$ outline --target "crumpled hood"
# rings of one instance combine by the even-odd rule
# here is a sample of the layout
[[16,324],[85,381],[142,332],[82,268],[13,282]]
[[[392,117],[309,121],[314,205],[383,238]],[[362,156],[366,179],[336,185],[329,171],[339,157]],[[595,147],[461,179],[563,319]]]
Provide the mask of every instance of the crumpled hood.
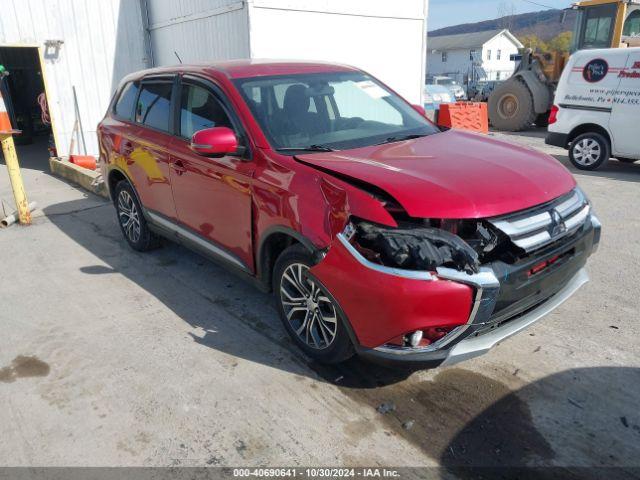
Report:
[[531,149],[496,140],[490,137],[454,130],[413,140],[343,151],[297,155],[298,161],[373,185],[387,192],[414,218],[483,218],[497,216],[529,208],[554,199],[570,191],[577,184],[568,170],[552,157]]

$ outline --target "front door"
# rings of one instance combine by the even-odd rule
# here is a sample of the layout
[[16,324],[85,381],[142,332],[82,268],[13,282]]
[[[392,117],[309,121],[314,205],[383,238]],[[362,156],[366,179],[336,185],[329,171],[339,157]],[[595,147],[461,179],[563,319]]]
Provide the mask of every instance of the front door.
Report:
[[640,51],[634,50],[628,56],[625,67],[619,74],[620,82],[616,93],[613,97],[613,103],[610,124],[610,130],[613,136],[614,154],[627,155],[632,158],[640,158],[640,147],[638,121],[640,117]]
[[210,158],[198,155],[189,148],[191,136],[201,129],[224,126],[234,129],[238,138],[243,138],[240,124],[218,90],[207,84],[196,80],[182,79],[179,97],[179,111],[175,136],[170,145],[171,161],[170,179],[179,223],[187,230],[186,234],[196,237],[190,239],[199,243],[208,242],[204,246],[236,266],[252,271],[254,267],[252,249],[252,214],[251,179],[254,169],[254,163],[235,155],[227,155],[217,158]]

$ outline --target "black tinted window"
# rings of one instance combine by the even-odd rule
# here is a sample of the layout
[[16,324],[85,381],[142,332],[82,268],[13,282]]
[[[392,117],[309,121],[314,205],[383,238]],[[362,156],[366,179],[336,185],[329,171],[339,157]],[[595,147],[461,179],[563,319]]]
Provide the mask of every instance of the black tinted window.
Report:
[[115,109],[115,114],[123,118],[131,119],[133,111],[133,107],[137,96],[138,90],[138,85],[135,83],[128,83],[124,88],[116,104]]
[[166,82],[155,82],[153,83],[143,83],[142,86],[136,109],[136,122],[164,131],[169,131],[169,121],[171,113],[171,99],[172,83]]
[[182,88],[181,98],[180,121],[180,133],[182,137],[191,138],[194,133],[203,129],[223,126],[224,127],[233,128],[229,118],[220,103],[211,92],[199,86],[184,84]]

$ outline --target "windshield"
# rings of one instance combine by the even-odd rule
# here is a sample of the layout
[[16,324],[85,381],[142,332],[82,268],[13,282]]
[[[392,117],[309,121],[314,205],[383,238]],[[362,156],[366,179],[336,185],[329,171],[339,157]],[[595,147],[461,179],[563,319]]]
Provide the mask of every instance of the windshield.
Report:
[[305,74],[238,79],[234,82],[275,150],[334,150],[356,148],[410,137],[431,135],[440,131],[402,99],[385,88],[374,79],[360,72],[331,72],[315,74]]
[[613,30],[617,13],[617,3],[591,6],[579,11],[579,16],[576,23],[577,32],[573,35],[575,40],[572,51],[583,49],[603,48],[607,48],[611,47]]

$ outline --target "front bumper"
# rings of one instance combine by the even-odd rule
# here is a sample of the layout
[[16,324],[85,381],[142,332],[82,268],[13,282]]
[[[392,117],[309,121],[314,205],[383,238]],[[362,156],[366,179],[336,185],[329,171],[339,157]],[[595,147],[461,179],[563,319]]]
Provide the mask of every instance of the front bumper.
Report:
[[[331,291],[348,320],[357,351],[361,356],[378,363],[404,365],[413,368],[425,368],[452,364],[484,354],[496,344],[534,323],[563,303],[589,280],[584,265],[599,243],[601,226],[596,217],[592,215],[584,227],[572,238],[557,246],[549,246],[539,256],[513,265],[508,265],[498,262],[484,266],[478,274],[470,275],[453,269],[439,268],[435,274],[421,278],[410,279],[394,276],[393,272],[372,272],[370,268],[355,261],[352,252],[341,256],[342,249],[333,247],[323,262],[312,269],[312,273]],[[443,319],[456,327],[446,337],[428,346],[414,347],[403,347],[387,344],[385,339],[423,327],[445,323]],[[541,273],[529,276],[532,266],[549,258],[560,258]],[[467,308],[460,309],[461,301]]]
[[496,345],[509,337],[518,333],[547,315],[567,300],[581,287],[590,280],[585,269],[581,268],[569,281],[566,285],[547,301],[517,318],[481,335],[470,335],[456,343],[451,348],[432,351],[422,351],[418,349],[406,350],[394,352],[387,349],[359,349],[358,353],[365,358],[378,363],[388,365],[399,364],[415,368],[425,368],[451,365],[483,355]]

